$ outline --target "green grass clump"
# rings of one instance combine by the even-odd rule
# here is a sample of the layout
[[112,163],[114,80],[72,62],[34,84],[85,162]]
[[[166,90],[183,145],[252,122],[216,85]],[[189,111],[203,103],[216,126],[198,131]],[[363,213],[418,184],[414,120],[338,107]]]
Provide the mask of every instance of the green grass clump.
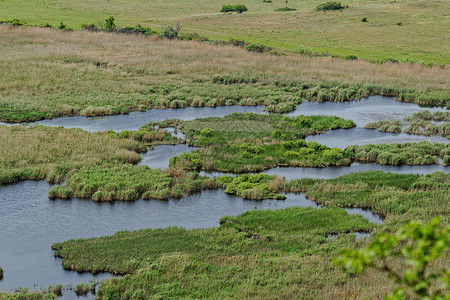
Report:
[[106,165],[88,169],[84,169],[71,176],[65,183],[64,186],[54,186],[49,192],[49,198],[66,198],[75,197],[97,201],[133,201],[140,198],[147,199],[157,199],[166,200],[170,198],[179,198],[188,194],[201,191],[202,185],[202,178],[198,178],[198,174],[186,174],[180,175],[175,179],[170,175],[165,173],[160,170],[151,169],[147,166],[135,166],[127,164],[120,165]]
[[90,288],[88,284],[84,283],[81,283],[76,286],[74,290],[77,296],[86,296],[89,292]]
[[438,164],[440,158],[442,159],[449,155],[450,148],[450,144],[430,143],[426,141],[418,143],[408,143],[400,144],[396,143],[392,144],[385,144],[353,145],[346,147],[344,151],[345,155],[358,162],[364,162],[377,163],[387,165],[419,165]]
[[207,118],[177,123],[178,128],[186,135],[187,141],[191,145],[203,147],[202,149],[175,157],[171,159],[171,167],[187,169],[202,169],[240,172],[259,171],[279,165],[288,166],[298,166],[321,167],[332,165],[348,165],[349,161],[340,149],[335,148],[331,149],[315,142],[307,143],[303,140],[308,135],[321,133],[327,130],[342,128],[351,128],[355,126],[354,122],[336,117],[322,116],[305,116],[291,117],[276,115],[259,115],[251,113],[243,114],[234,113],[223,118]]
[[[450,112],[443,112],[439,111],[432,113],[426,110],[426,111],[415,113],[411,116],[405,119],[405,120],[410,122],[409,126],[405,130],[406,133],[412,134],[429,136],[436,135],[445,137],[450,139]],[[432,121],[439,122],[443,123],[433,123]]]
[[400,120],[391,120],[393,121],[385,120],[375,122],[366,124],[364,127],[367,129],[376,129],[381,132],[385,132],[398,133],[402,131],[402,121]]
[[247,174],[235,177],[225,176],[220,177],[215,180],[220,187],[225,188],[225,193],[242,197],[244,199],[253,200],[272,199],[283,200],[287,197],[277,193],[280,189],[279,185],[284,183],[275,176],[270,176],[266,174],[260,173],[253,175],[247,175]]
[[18,299],[33,300],[37,299],[50,300],[57,300],[59,296],[55,294],[48,291],[35,291],[31,292],[26,288],[18,288],[12,293],[8,293],[0,291],[0,300],[14,300]]
[[329,1],[316,6],[316,10],[319,11],[325,11],[342,10],[349,7],[347,6],[349,5],[342,5],[341,2],[331,1]]

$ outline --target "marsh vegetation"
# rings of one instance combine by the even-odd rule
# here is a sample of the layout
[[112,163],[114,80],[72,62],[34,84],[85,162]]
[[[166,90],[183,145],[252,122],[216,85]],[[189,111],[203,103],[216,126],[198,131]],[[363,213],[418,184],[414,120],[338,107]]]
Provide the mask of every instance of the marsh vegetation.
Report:
[[[403,131],[409,134],[432,136],[436,135],[450,138],[450,112],[446,111],[437,111],[433,113],[427,110],[421,112],[415,113],[411,116],[405,118],[405,123],[410,124]],[[364,128],[371,129],[377,129],[382,132],[402,132],[402,128],[403,122],[400,120],[395,120],[391,121],[387,120],[379,120],[381,121],[366,124]]]
[[[353,277],[338,270],[331,261],[343,246],[354,249],[360,245],[347,233],[356,231],[391,232],[412,218],[427,221],[436,215],[448,216],[448,204],[449,178],[447,173],[436,173],[426,176],[373,172],[357,173],[330,180],[297,180],[284,183],[283,189],[297,192],[302,191],[309,197],[329,208],[294,208],[270,211],[249,211],[239,216],[222,218],[220,227],[198,230],[188,230],[177,228],[120,232],[112,236],[83,240],[73,240],[52,245],[58,255],[62,257],[64,268],[95,272],[104,271],[128,275],[120,279],[111,279],[101,283],[98,294],[99,298],[131,298],[137,294],[167,297],[193,297],[202,298],[238,296],[243,297],[267,297],[275,294],[281,297],[327,298],[331,295],[344,295],[350,291],[356,297],[372,297],[393,289],[393,284],[376,272],[368,271],[361,276]],[[383,215],[385,223],[377,226],[377,231],[372,231],[376,226],[359,216],[348,215],[340,206],[347,206],[369,208]],[[441,259],[431,266],[431,270],[438,268],[445,262]],[[395,261],[389,261],[402,270],[405,266]],[[338,236],[334,239],[325,238],[332,233]],[[444,218],[444,224],[448,224],[448,218]],[[317,288],[310,289],[311,284]]]

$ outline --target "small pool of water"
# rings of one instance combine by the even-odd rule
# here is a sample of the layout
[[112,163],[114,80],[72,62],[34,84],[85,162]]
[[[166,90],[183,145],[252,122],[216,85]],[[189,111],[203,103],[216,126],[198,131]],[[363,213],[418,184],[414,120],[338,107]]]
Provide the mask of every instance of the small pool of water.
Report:
[[164,169],[169,167],[169,159],[175,156],[178,156],[184,153],[188,153],[200,149],[197,147],[191,147],[185,144],[179,144],[177,145],[161,145],[155,146],[153,150],[148,150],[146,153],[142,154],[142,159],[141,164],[149,166],[151,168],[158,169]]

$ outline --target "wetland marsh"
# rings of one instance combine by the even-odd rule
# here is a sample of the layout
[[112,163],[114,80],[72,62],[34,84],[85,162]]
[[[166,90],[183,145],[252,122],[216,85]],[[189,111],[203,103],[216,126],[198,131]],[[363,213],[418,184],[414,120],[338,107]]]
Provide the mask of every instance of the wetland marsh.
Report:
[[[390,43],[392,37],[379,43],[382,47],[374,52],[353,45],[352,51],[367,60],[359,59],[340,46],[310,38],[315,26],[303,29],[304,42],[322,53],[298,47],[281,35],[264,34],[269,20],[277,30],[285,27],[284,20],[304,16],[318,3],[292,4],[297,10],[276,13],[267,2],[260,1],[243,14],[211,14],[212,3],[198,3],[209,15],[191,15],[193,7],[186,7],[187,16],[177,9],[175,15],[184,21],[189,31],[207,23],[214,31],[202,32],[215,39],[229,38],[231,26],[221,27],[220,22],[240,18],[246,22],[261,18],[261,33],[244,37],[250,41],[262,42],[262,36],[268,36],[267,45],[280,47],[263,54],[248,50],[268,47],[234,39],[229,42],[182,41],[185,31],[175,40],[153,31],[151,36],[121,33],[117,30],[61,30],[0,23],[0,112],[0,278],[0,299],[43,297],[54,299],[62,283],[62,299],[74,299],[93,282],[97,295],[87,294],[88,299],[215,298],[263,298],[342,299],[381,298],[396,286],[373,269],[359,275],[345,273],[332,262],[342,248],[357,249],[384,233],[391,233],[412,220],[426,222],[441,215],[443,226],[449,226],[450,144],[448,139],[449,79],[445,44],[430,49],[422,42],[404,58]],[[373,28],[362,30],[368,35],[381,23],[380,32],[394,32],[383,23],[417,10],[415,5],[424,6],[423,13],[434,20],[419,22],[424,30],[448,22],[437,14],[443,3],[370,3],[354,1],[342,12],[312,12],[308,20],[326,23],[347,16],[338,26],[348,27],[359,10],[366,12],[382,9],[357,25]],[[75,8],[64,1],[53,1],[54,6],[43,9],[39,3],[29,4],[43,14],[31,17],[21,2],[6,1],[0,17],[18,6],[21,16],[33,23],[64,7],[72,7],[66,14],[69,25],[81,22]],[[159,29],[173,21],[155,1],[160,17],[142,23]],[[417,14],[407,22],[398,22],[394,31],[417,32]],[[449,251],[445,249],[444,256],[431,265],[431,272],[448,265]],[[394,8],[406,10],[381,18],[380,12]],[[120,13],[124,23],[138,20],[140,13],[131,19],[128,13]],[[404,264],[396,259],[387,261],[399,270],[404,270]],[[244,27],[233,32],[238,39],[248,30]],[[114,0],[110,4],[116,11],[125,3]],[[335,37],[349,43],[343,31]],[[324,54],[331,44],[336,55]],[[38,294],[27,296],[25,288]],[[438,34],[423,40],[440,39]],[[410,125],[402,128],[397,119]],[[396,54],[387,59],[385,53]]]

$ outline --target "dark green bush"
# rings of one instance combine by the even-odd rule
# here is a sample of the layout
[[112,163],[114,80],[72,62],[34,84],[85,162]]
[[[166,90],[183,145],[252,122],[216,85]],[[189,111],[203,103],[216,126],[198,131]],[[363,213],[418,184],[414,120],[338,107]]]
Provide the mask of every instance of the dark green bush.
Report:
[[15,27],[19,27],[26,26],[26,22],[22,20],[17,19],[15,18],[16,19],[4,20],[0,20],[0,24],[10,24]]
[[185,34],[181,34],[177,37],[181,40],[186,40],[203,41],[208,41],[208,38],[203,36],[201,36],[197,33],[187,33]]
[[41,28],[53,28],[53,26],[51,24],[47,23],[43,23],[38,26]]
[[81,28],[83,29],[81,30],[93,31],[97,31],[101,30],[94,24],[92,23],[90,24],[82,24]]
[[361,22],[368,22],[367,17],[363,17],[361,20]]
[[234,39],[233,38],[229,40],[229,44],[233,45],[234,46],[243,48],[248,45],[250,44],[248,43],[244,40],[240,40]]
[[348,60],[357,60],[358,59],[357,56],[353,55],[349,55],[345,56],[345,59]]
[[380,64],[387,63],[387,62],[392,63],[398,63],[400,62],[396,59],[389,57],[390,58],[385,58],[381,60],[380,59]]
[[116,27],[115,22],[115,18],[113,16],[109,16],[111,17],[106,18],[104,24],[104,28],[107,30],[111,31],[115,29]]
[[138,24],[133,27],[131,26],[123,28],[118,29],[117,32],[127,34],[133,34],[152,35],[157,33],[150,28],[141,26],[141,25]]
[[342,5],[341,2],[331,1],[324,3],[317,6],[316,9],[318,11],[323,11],[338,10],[342,10],[349,7],[347,6],[349,5]]
[[58,26],[57,28],[60,30],[65,31],[70,31],[71,29],[67,27],[68,26],[61,21]]
[[265,45],[257,43],[253,43],[246,46],[245,45],[245,50],[252,52],[263,53],[273,50],[271,49],[273,48],[269,47],[265,46]]

